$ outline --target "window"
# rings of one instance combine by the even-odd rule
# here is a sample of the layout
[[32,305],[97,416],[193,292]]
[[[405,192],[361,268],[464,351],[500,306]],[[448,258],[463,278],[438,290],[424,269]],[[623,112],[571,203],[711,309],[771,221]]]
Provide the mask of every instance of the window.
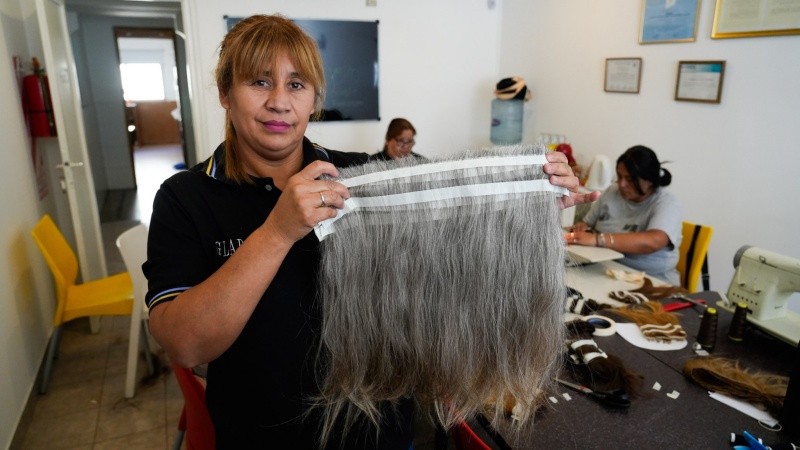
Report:
[[155,63],[122,63],[120,66],[124,100],[129,101],[160,100],[165,100],[165,93],[163,81],[161,64]]

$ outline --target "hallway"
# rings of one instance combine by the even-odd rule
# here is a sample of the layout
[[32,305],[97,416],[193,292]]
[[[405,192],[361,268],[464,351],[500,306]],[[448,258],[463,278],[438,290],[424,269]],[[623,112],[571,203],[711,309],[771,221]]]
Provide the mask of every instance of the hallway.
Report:
[[148,224],[152,211],[152,202],[156,192],[164,180],[178,171],[175,166],[184,162],[182,151],[180,145],[159,145],[151,146],[137,147],[134,152],[134,165],[137,185],[137,189],[112,190],[107,193],[104,203],[100,208],[100,222],[104,223],[124,220],[134,220]]
[[[143,357],[137,365],[137,386],[134,398],[124,399],[124,390],[130,317],[102,317],[100,333],[90,334],[87,320],[79,319],[66,324],[58,358],[55,362],[47,395],[34,393],[18,429],[14,449],[120,449],[170,449],[175,436],[183,401],[176,379],[168,373],[148,380]],[[126,270],[115,242],[118,235],[139,222],[149,223],[154,195],[162,181],[177,171],[174,166],[184,160],[179,146],[154,146],[138,148],[134,153],[138,190],[110,191],[101,210],[101,225],[109,275]],[[158,353],[160,360],[165,361],[162,353]]]

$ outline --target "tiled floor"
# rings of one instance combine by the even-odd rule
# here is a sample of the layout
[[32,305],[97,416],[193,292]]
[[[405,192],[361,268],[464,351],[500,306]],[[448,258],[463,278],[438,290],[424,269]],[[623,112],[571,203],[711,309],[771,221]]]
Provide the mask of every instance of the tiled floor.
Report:
[[[172,373],[163,373],[148,381],[144,359],[140,357],[137,380],[145,380],[137,385],[135,398],[124,399],[124,389],[130,317],[103,317],[99,334],[90,334],[88,320],[78,319],[66,325],[58,358],[55,362],[48,391],[45,395],[33,394],[29,408],[30,414],[18,431],[22,449],[171,449],[175,437],[183,400],[177,383]],[[182,160],[179,147],[151,147],[137,150],[135,157],[138,191],[111,191],[100,212],[109,274],[126,270],[114,242],[119,234],[140,221],[149,223],[153,197],[161,181],[176,171],[174,165]],[[432,428],[423,422],[417,426],[416,450],[433,450],[435,446]],[[160,361],[166,361],[163,352],[157,355]]]
[[[90,334],[87,320],[77,320],[69,323],[63,334],[59,357],[55,362],[47,395],[33,395],[32,417],[22,444],[22,449],[109,449],[132,448],[169,449],[175,436],[183,402],[177,383],[171,375],[162,375],[147,383],[139,383],[134,399],[125,399],[123,395],[127,357],[127,345],[130,319],[126,317],[106,317],[101,320],[101,331],[96,334]],[[147,374],[144,363],[138,365],[139,380]]]

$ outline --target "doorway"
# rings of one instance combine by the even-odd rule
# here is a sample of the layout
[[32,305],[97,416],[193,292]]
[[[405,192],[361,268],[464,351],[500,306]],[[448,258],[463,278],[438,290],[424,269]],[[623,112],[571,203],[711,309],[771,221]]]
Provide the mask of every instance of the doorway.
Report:
[[[85,135],[96,199],[101,221],[105,222],[135,212],[137,188],[140,183],[136,178],[140,173],[135,168],[134,153],[131,144],[136,142],[127,130],[130,122],[127,118],[120,72],[120,56],[116,35],[143,36],[153,38],[165,37],[170,39],[176,74],[169,73],[172,81],[177,76],[178,93],[174,96],[180,112],[180,159],[189,167],[196,163],[196,155],[188,79],[187,44],[183,31],[182,2],[147,2],[123,0],[64,0],[69,26],[69,35],[79,84]],[[170,81],[165,90],[172,88],[175,83]],[[148,207],[150,201],[143,201]],[[145,30],[140,33],[134,30]]]
[[[115,27],[114,31],[123,93],[122,103],[125,109],[126,128],[130,158],[136,186],[134,205],[138,210],[117,219],[133,218],[148,223],[152,210],[152,200],[162,181],[177,171],[185,168],[188,157],[182,122],[179,81],[176,59],[175,35],[173,29]],[[113,203],[120,193],[110,192],[106,204]]]

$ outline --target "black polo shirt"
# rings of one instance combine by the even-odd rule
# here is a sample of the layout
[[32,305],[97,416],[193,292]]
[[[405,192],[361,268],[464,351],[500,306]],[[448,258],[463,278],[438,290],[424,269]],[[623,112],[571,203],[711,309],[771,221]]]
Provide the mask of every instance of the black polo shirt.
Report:
[[[321,317],[316,285],[320,258],[318,241],[313,231],[293,246],[237,339],[228,349],[208,366],[207,403],[216,429],[218,448],[318,448],[319,419],[314,411],[308,414],[308,400],[319,392],[317,387],[319,372],[315,367],[321,324]],[[255,179],[253,184],[236,184],[224,176],[224,148],[221,144],[208,160],[165,181],[155,197],[148,241],[148,260],[142,267],[150,285],[146,300],[153,309],[209,277],[230,257],[248,236],[265,221],[277,202],[281,193],[270,178]],[[386,423],[381,429],[377,443],[375,430],[364,423],[355,426],[343,444],[338,434],[329,439],[329,448],[355,448],[408,449],[413,439],[413,404],[405,400],[395,415],[386,408]],[[365,163],[369,155],[328,150],[303,139],[303,167],[318,159],[329,161],[339,168]]]

